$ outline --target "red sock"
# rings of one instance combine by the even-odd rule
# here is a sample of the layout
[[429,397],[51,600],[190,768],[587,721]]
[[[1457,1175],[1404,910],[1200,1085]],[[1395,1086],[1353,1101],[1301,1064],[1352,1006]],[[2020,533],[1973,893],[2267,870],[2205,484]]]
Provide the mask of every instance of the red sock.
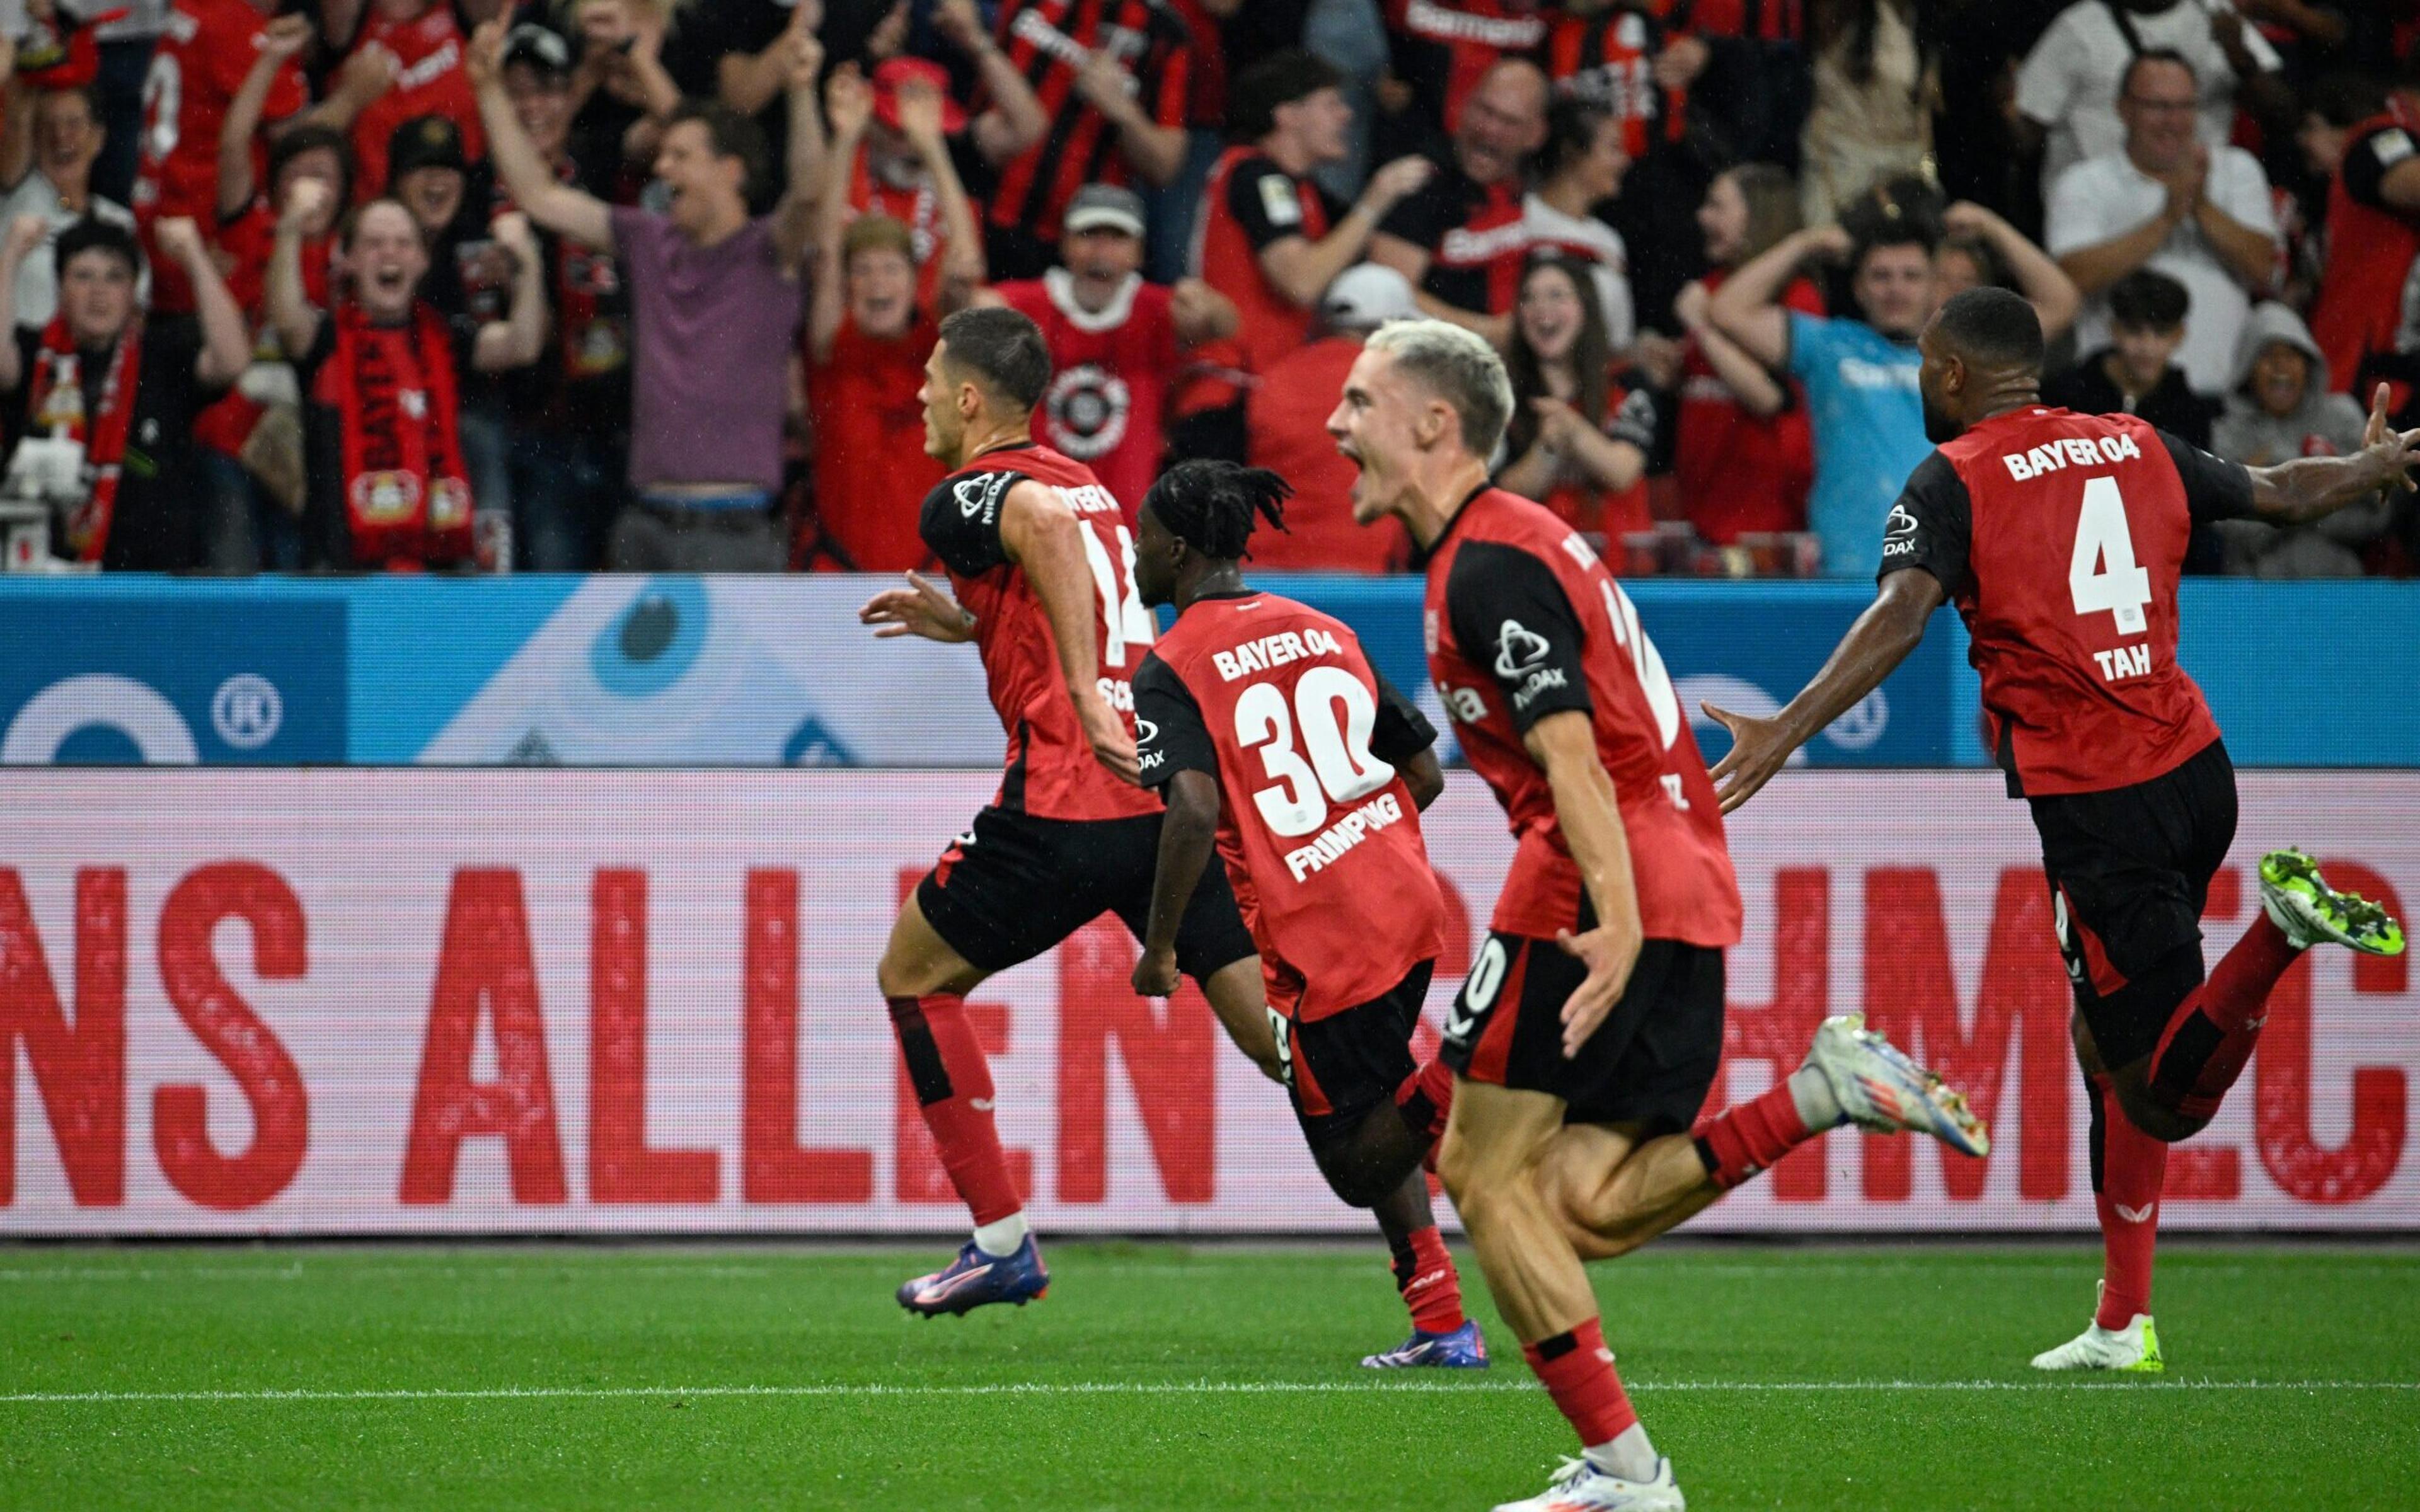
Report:
[[2163,1190],[2168,1146],[2137,1129],[2126,1117],[2103,1075],[2090,1078],[2091,1119],[2088,1135],[2097,1213],[2104,1242],[2103,1285],[2095,1321],[2105,1329],[2121,1329],[2136,1315],[2149,1315],[2158,1205]]
[[2150,1079],[2152,1092],[2182,1114],[2202,1119],[2211,1117],[2251,1057],[2265,1022],[2267,998],[2277,981],[2301,953],[2264,913],[2220,962],[2208,980],[2174,1013],[2153,1056]]
[[1606,1443],[1639,1421],[1616,1373],[1612,1352],[1606,1348],[1599,1319],[1592,1318],[1569,1332],[1524,1348],[1525,1356],[1558,1407],[1577,1432],[1583,1447]]
[[1764,1093],[1745,1103],[1735,1104],[1699,1124],[1693,1134],[1714,1185],[1728,1191],[1768,1168],[1791,1149],[1813,1136],[1797,1109],[1786,1078]]
[[992,1111],[994,1090],[986,1060],[965,1012],[963,996],[935,994],[921,998],[891,997],[887,1003],[923,1114],[949,1179],[980,1227],[1019,1212],[1023,1205],[999,1139]]
[[1406,1243],[1393,1252],[1393,1270],[1399,1293],[1404,1299],[1415,1328],[1427,1334],[1450,1333],[1461,1328],[1466,1320],[1463,1308],[1457,1271],[1437,1228],[1433,1225],[1411,1233]]

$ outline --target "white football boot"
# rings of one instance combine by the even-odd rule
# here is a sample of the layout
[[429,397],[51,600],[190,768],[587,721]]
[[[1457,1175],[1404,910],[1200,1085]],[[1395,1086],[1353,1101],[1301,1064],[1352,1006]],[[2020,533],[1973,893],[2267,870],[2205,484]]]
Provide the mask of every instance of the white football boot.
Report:
[[1545,1491],[1528,1499],[1498,1504],[1492,1512],[1685,1512],[1685,1501],[1676,1480],[1668,1458],[1659,1458],[1653,1478],[1644,1482],[1626,1480],[1606,1473],[1585,1457],[1564,1459]]
[[1963,1154],[1979,1157],[1990,1151],[1987,1125],[1969,1109],[1963,1097],[1936,1073],[1921,1067],[1881,1034],[1865,1028],[1861,1012],[1826,1018],[1818,1028],[1805,1063],[1821,1072],[1838,1104],[1852,1122],[1869,1131],[1885,1134],[1910,1131],[1931,1135]]
[[[2137,1313],[2122,1330],[2105,1330],[2095,1319],[2076,1339],[2032,1358],[2033,1367],[2047,1371],[2107,1371],[2139,1373],[2164,1373],[2164,1365],[2152,1317]],[[2096,1300],[2102,1285],[2096,1282]]]

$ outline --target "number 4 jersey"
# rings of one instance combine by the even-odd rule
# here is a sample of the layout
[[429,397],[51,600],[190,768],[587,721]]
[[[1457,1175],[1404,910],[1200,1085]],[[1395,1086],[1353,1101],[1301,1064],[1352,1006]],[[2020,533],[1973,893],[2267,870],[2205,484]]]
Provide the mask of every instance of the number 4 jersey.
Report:
[[1261,954],[1271,1007],[1291,1018],[1309,1022],[1379,998],[1442,950],[1443,902],[1422,843],[1417,805],[1394,767],[1432,745],[1435,733],[1425,717],[1373,671],[1350,629],[1332,618],[1280,596],[1252,593],[1197,600],[1144,659],[1135,680],[1142,781],[1159,787],[1187,769],[1218,779],[1222,798],[1218,842],[1238,903]]
[[923,539],[947,568],[958,603],[975,616],[974,633],[991,700],[1007,734],[1004,778],[996,806],[1047,819],[1076,821],[1110,820],[1161,811],[1156,796],[1119,780],[1096,761],[1069,696],[1047,611],[1023,569],[1008,558],[999,532],[1007,495],[1017,484],[1030,480],[1051,488],[1075,515],[1096,591],[1095,614],[1100,690],[1112,707],[1132,716],[1132,673],[1155,638],[1156,624],[1133,587],[1133,548],[1119,504],[1086,466],[1030,441],[987,452],[938,485],[923,501],[920,525]]
[[2148,781],[2178,767],[2219,736],[2199,688],[2178,664],[2177,585],[2194,523],[2252,514],[2253,488],[2247,470],[2207,455],[2131,415],[2090,416],[2030,406],[1980,423],[1917,466],[1887,522],[1880,575],[1921,567],[1941,581],[1967,625],[1990,739],[2014,795],[2040,796],[2111,790]]
[[1467,758],[1505,808],[1518,847],[1490,926],[1497,932],[1544,940],[1581,925],[1582,881],[1560,829],[1546,775],[1524,747],[1525,733],[1550,713],[1587,714],[1623,822],[1645,935],[1705,947],[1728,947],[1741,938],[1742,908],[1714,787],[1659,655],[1641,628],[1635,609],[1586,541],[1547,509],[1497,488],[1476,493],[1452,518],[1428,561],[1424,625],[1432,675]]

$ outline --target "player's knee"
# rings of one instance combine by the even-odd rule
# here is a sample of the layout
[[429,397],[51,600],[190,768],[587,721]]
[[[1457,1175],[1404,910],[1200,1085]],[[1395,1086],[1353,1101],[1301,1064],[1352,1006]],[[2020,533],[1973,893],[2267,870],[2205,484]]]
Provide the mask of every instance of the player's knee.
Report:
[[1439,1180],[1454,1202],[1458,1211],[1463,1211],[1466,1198],[1470,1193],[1476,1162],[1469,1142],[1450,1126],[1439,1143],[1435,1168]]
[[2210,1115],[2187,1111],[2164,1101],[2139,1074],[2118,1077],[2114,1082],[2122,1112],[2139,1131],[2163,1143],[2177,1143],[2189,1139],[2206,1128]]

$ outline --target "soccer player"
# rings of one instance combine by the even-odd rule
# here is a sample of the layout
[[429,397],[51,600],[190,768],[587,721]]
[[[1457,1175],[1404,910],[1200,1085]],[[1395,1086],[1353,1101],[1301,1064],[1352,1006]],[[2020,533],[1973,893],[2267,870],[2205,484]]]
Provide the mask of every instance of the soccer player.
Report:
[[[876,971],[913,1087],[946,1172],[973,1216],[974,1235],[949,1266],[900,1288],[900,1304],[924,1317],[1042,1297],[1048,1280],[995,1128],[992,1080],[963,1000],[985,978],[1043,952],[1103,912],[1114,911],[1140,935],[1158,847],[1162,805],[1137,784],[1130,678],[1157,628],[1133,588],[1133,544],[1118,502],[1086,467],[1031,440],[1031,417],[1051,377],[1047,347],[1032,319],[1007,308],[970,308],[943,320],[918,397],[925,408],[926,451],[952,471],[923,502],[922,537],[947,570],[954,597],[914,572],[908,587],[877,594],[860,613],[879,638],[913,634],[941,642],[975,641],[1008,739],[1002,787],[903,905]],[[1198,890],[1174,936],[1174,954],[1247,1054],[1275,1074],[1255,949],[1222,877]]]
[[1440,320],[1382,326],[1357,360],[1327,427],[1357,469],[1356,519],[1399,516],[1428,557],[1425,621],[1432,675],[1467,758],[1506,809],[1518,846],[1490,928],[1447,1021],[1441,1057],[1456,1074],[1437,1168],[1462,1216],[1498,1306],[1584,1449],[1541,1495],[1497,1512],[1652,1512],[1683,1506],[1670,1464],[1656,1455],[1618,1379],[1582,1261],[1635,1249],[1826,1130],[1853,1121],[1879,1132],[1923,1131],[1971,1155],[1988,1149],[1987,1134],[1957,1095],[1850,1015],[1823,1023],[1802,1067],[1763,1094],[1695,1124],[1722,1050],[1725,948],[1740,938],[1742,909],[1712,784],[1659,656],[1614,579],[1581,537],[1546,509],[1489,485],[1488,469],[1513,397],[1502,360],[1482,337]]
[[2251,469],[2214,458],[2131,415],[2082,416],[2038,402],[2045,340],[2032,307],[2008,291],[1982,286],[1955,296],[1921,335],[1921,392],[1934,453],[1915,470],[1888,520],[1876,597],[1812,682],[1770,719],[1706,709],[1733,732],[1735,746],[1714,768],[1727,813],[1759,792],[1797,747],[1881,683],[1917,644],[1935,608],[1952,600],[1970,629],[1990,733],[2011,796],[2027,799],[2041,842],[2059,939],[2078,1007],[2071,1033],[2089,1097],[2089,1161],[2105,1252],[2098,1309],[2083,1335],[2033,1360],[2042,1369],[2164,1369],[2150,1314],[2151,1261],[2167,1146],[2204,1128],[2255,1050],[2271,988],[2305,948],[2326,941],[2381,955],[2402,950],[2401,928],[2374,904],[2330,889],[2308,856],[2273,851],[2259,866],[2263,914],[2205,980],[2198,918],[2238,824],[2233,769],[2198,687],[2177,663],[2179,573],[2193,525],[2226,517],[2307,523],[2404,480],[2420,431],[2388,432],[2381,386],[2363,452]]
[[1136,990],[1163,996],[1176,985],[1179,928],[1216,844],[1259,951],[1271,1027],[1289,1096],[1318,1165],[1340,1199],[1375,1213],[1414,1331],[1402,1347],[1363,1360],[1365,1366],[1486,1366],[1481,1331],[1462,1312],[1458,1275],[1434,1223],[1423,1168],[1450,1080],[1433,1061],[1427,1089],[1408,1046],[1442,946],[1444,903],[1421,841],[1419,814],[1444,788],[1430,722],[1372,667],[1348,626],[1304,605],[1246,587],[1238,564],[1258,515],[1280,528],[1290,486],[1275,473],[1218,460],[1181,463],[1151,486],[1139,513],[1135,580],[1146,605],[1174,604],[1175,624],[1143,658],[1134,679],[1141,781],[1165,793],[1168,806]]

